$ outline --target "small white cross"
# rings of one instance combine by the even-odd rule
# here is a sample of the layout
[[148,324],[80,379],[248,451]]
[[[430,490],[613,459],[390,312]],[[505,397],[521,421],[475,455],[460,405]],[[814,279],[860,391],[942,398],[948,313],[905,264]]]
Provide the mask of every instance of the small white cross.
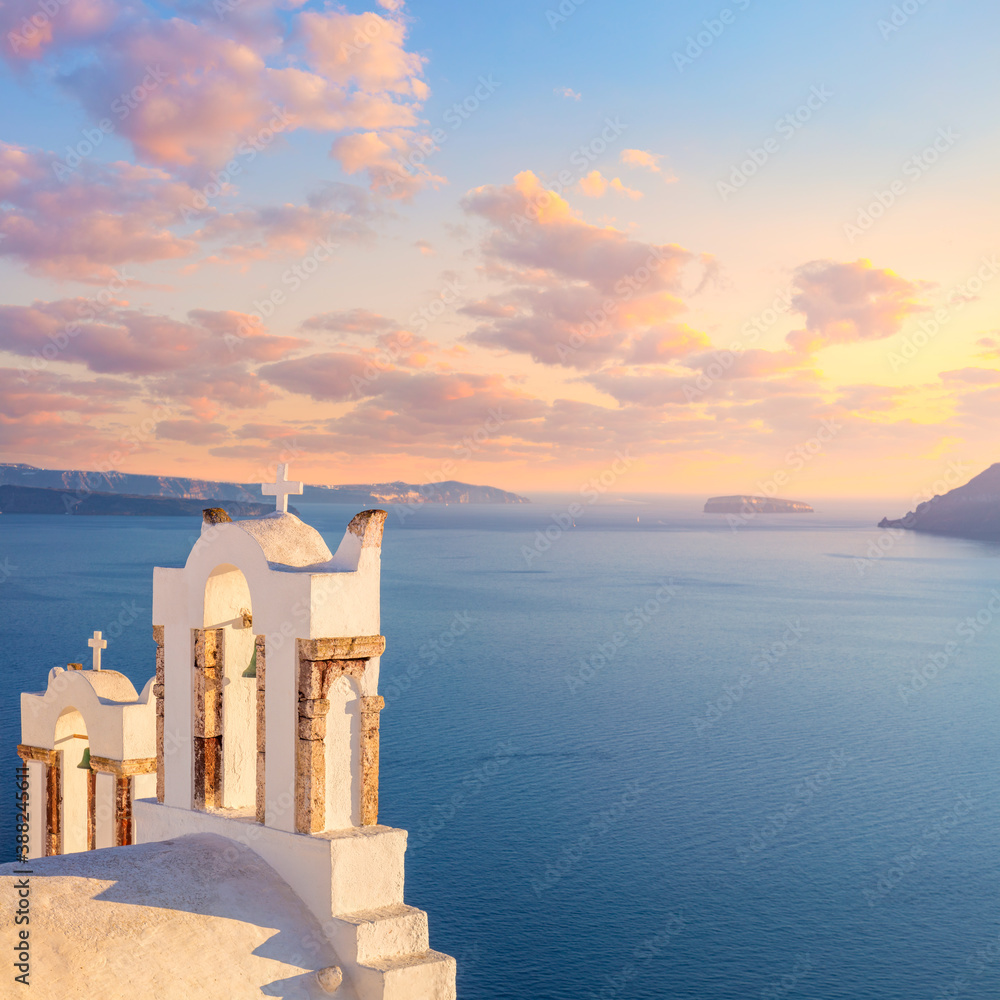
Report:
[[261,488],[263,496],[276,496],[276,510],[287,513],[289,494],[303,494],[303,482],[292,482],[287,480],[287,464],[278,464],[276,482],[272,484],[262,484]]
[[101,650],[107,648],[107,641],[102,639],[102,633],[99,631],[95,631],[92,638],[88,640],[88,645],[93,649],[93,669],[98,671],[101,670]]

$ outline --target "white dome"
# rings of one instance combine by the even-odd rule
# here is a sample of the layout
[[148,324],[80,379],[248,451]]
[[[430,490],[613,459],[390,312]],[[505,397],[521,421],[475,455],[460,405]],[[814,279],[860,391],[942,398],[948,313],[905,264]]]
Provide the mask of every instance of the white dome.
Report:
[[318,531],[292,514],[276,511],[262,517],[233,522],[235,526],[243,530],[258,542],[268,562],[273,565],[300,568],[312,567],[328,563],[334,556]]

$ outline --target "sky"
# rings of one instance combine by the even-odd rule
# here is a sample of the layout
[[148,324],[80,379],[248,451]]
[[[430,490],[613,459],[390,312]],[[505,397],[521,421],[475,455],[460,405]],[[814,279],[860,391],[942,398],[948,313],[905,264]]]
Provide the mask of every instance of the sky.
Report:
[[289,461],[294,477],[321,484],[458,479],[518,491],[574,491],[596,481],[604,491],[923,498],[960,484],[1000,458],[995,427],[1000,405],[1000,216],[995,47],[1000,11],[986,2],[697,3],[522,0],[468,4],[387,0],[365,5],[229,0],[165,3],[112,0],[0,0],[0,457],[32,465],[250,481]]

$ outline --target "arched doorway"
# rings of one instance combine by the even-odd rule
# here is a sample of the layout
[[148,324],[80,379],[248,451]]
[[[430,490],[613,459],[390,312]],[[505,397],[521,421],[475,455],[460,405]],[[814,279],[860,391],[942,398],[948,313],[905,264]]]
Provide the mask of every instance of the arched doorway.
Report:
[[263,649],[259,650],[252,624],[252,601],[246,577],[235,565],[223,564],[215,568],[206,581],[204,600],[204,629],[195,630],[194,647],[195,686],[194,750],[195,768],[195,805],[200,808],[222,808],[241,811],[255,811],[257,798],[258,742],[258,675],[263,678]]
[[56,722],[53,747],[60,756],[60,826],[62,833],[62,853],[79,853],[95,847],[95,813],[96,775],[89,765],[90,743],[86,725],[82,715],[76,708],[69,706],[62,711]]

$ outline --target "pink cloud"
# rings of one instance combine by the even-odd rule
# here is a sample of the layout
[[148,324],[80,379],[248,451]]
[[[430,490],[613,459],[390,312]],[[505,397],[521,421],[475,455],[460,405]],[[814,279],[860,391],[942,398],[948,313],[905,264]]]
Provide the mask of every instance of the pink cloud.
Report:
[[797,269],[794,280],[793,308],[806,316],[806,329],[790,332],[786,339],[798,351],[813,351],[829,345],[887,338],[897,333],[910,315],[927,310],[919,299],[929,286],[926,282],[910,281],[887,269],[874,268],[869,260],[860,259],[851,263],[840,263],[828,260],[812,262]]
[[398,130],[393,132],[381,131],[355,132],[336,139],[331,146],[331,156],[339,161],[345,172],[350,175],[363,171],[369,175],[371,189],[392,198],[407,200],[425,186],[444,183],[444,178],[433,173],[423,160],[434,148],[432,143],[411,130]]
[[356,308],[345,311],[333,311],[310,317],[302,323],[302,330],[321,330],[342,333],[354,333],[373,334],[396,329],[398,324],[386,317],[362,308]]
[[60,300],[52,302],[36,302],[30,306],[0,306],[0,348],[23,357],[81,363],[91,370],[99,373],[145,375],[209,366],[227,366],[246,361],[269,361],[305,344],[297,338],[269,336],[254,317],[239,313],[192,310],[186,322],[110,304],[97,315],[81,311],[92,304],[87,300]]
[[994,368],[971,367],[941,372],[940,376],[945,383],[962,383],[978,385],[988,385],[1000,383],[1000,370]]
[[158,439],[179,441],[194,445],[204,445],[215,444],[225,439],[228,435],[228,430],[225,424],[186,419],[160,421],[156,426],[156,435]]
[[22,259],[31,273],[95,283],[107,282],[123,264],[183,258],[195,252],[195,242],[174,235],[167,227],[178,221],[180,207],[196,195],[187,185],[173,181],[161,171],[124,163],[101,164],[85,162],[62,182],[54,171],[55,156],[0,143],[0,227],[7,236],[0,244],[0,254]]
[[[69,93],[82,102],[91,121],[108,120],[115,132],[131,143],[139,162],[180,172],[200,182],[233,161],[245,164],[296,130],[370,135],[386,150],[400,151],[412,142],[421,123],[419,111],[429,92],[423,77],[424,57],[407,49],[407,20],[395,2],[382,13],[351,14],[341,9],[276,12],[273,6],[251,2],[236,5],[222,17],[216,9],[197,14],[191,7],[164,19],[143,8],[107,0],[75,0],[52,17],[51,31],[14,55],[21,60],[34,59],[68,67],[60,79]],[[348,170],[375,168],[373,152],[338,146]],[[35,4],[30,0],[14,0],[15,8],[2,8],[8,21]],[[420,170],[410,184],[413,189],[433,177]]]
[[[464,307],[464,313],[486,320],[467,336],[473,343],[527,354],[541,363],[592,370],[629,352],[655,354],[664,339],[653,333],[685,308],[679,294],[684,270],[700,258],[678,245],[641,243],[612,227],[597,227],[578,218],[563,198],[545,189],[531,171],[519,174],[511,186],[476,188],[462,202],[466,211],[491,223],[481,245],[484,275],[503,281],[510,290]],[[692,347],[708,343],[695,338]],[[707,272],[712,263],[702,256]]]
[[42,58],[48,50],[55,47],[79,44],[95,38],[108,29],[118,15],[118,6],[111,0],[78,0],[65,4],[56,2],[44,8],[37,0],[6,0],[0,8],[0,33],[4,37],[3,57],[15,65],[27,63]]
[[290,392],[306,395],[321,401],[340,401],[377,393],[381,370],[368,359],[360,355],[341,352],[329,352],[276,362],[260,369],[260,374],[265,380]]

